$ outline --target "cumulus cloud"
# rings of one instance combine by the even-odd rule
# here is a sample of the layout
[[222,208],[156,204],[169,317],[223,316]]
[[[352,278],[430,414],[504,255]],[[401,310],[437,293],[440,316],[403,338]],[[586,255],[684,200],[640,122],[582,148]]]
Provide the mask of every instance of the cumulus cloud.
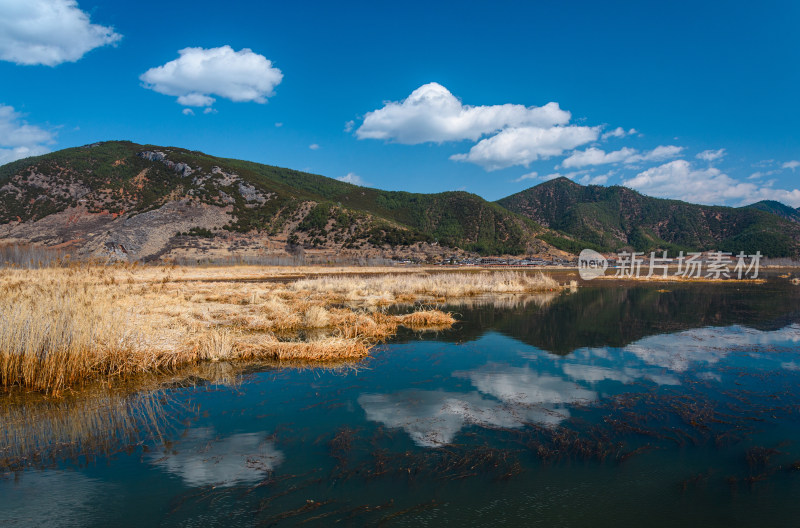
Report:
[[704,161],[711,162],[721,159],[725,156],[726,152],[725,148],[721,148],[717,150],[706,150],[701,152],[696,155],[696,158]]
[[628,148],[623,148],[619,150],[607,153],[601,149],[592,147],[582,151],[577,151],[573,153],[562,162],[562,165],[567,168],[574,167],[581,167],[591,165],[597,165],[622,162],[633,156],[638,152],[634,149]]
[[511,127],[528,127],[547,128],[568,123],[570,119],[570,113],[561,109],[557,103],[552,102],[540,107],[511,104],[480,106],[465,105],[442,85],[432,82],[417,88],[405,100],[398,102],[388,102],[381,108],[367,113],[362,124],[356,131],[358,139],[379,139],[405,144],[416,144],[429,142],[438,143],[449,141],[469,140],[476,141],[483,136]]
[[182,114],[184,115],[191,116],[195,115],[194,111],[190,108],[185,108],[182,110]]
[[474,163],[490,171],[518,165],[527,166],[534,161],[562,155],[565,151],[596,140],[599,133],[599,127],[575,126],[555,126],[550,128],[530,127],[522,127],[506,129],[491,137],[482,140],[472,147],[468,153],[452,155],[449,159]]
[[787,190],[773,188],[770,183],[759,185],[753,182],[745,182],[734,179],[715,168],[694,169],[689,162],[684,160],[676,160],[646,170],[629,179],[622,181],[624,185],[651,196],[683,200],[697,203],[712,204],[743,205],[762,200],[776,200],[795,207],[800,206],[800,189]]
[[611,173],[606,174],[598,175],[593,176],[588,174],[579,179],[578,182],[584,185],[604,185],[607,183]]
[[93,49],[118,42],[122,37],[111,28],[91,23],[89,15],[80,9],[75,0],[28,0],[22,1],[0,0],[0,59],[22,65],[39,65],[54,66],[66,62],[74,62],[80,59],[88,52]]
[[53,142],[53,133],[36,126],[28,124],[13,107],[0,104],[0,165],[26,157],[44,154],[50,150],[46,145]]
[[216,48],[185,48],[179,51],[179,58],[158,67],[152,68],[139,77],[145,87],[159,93],[178,97],[177,102],[184,106],[208,107],[214,104],[216,96],[236,102],[247,102],[266,103],[268,97],[274,95],[274,88],[282,81],[283,75],[281,71],[273,66],[271,61],[247,48],[236,52],[228,45]]
[[781,168],[786,169],[790,169],[794,172],[797,167],[800,167],[800,161],[796,160],[792,160],[787,162],[786,162],[781,165]]
[[665,146],[658,146],[652,150],[632,156],[624,161],[626,163],[649,162],[654,161],[661,161],[678,156],[685,148],[672,145],[667,145]]
[[364,186],[365,184],[364,180],[358,175],[352,172],[350,172],[344,176],[336,178],[339,181],[350,183],[354,185]]
[[317,150],[321,147],[318,144],[314,143],[309,145],[309,149],[313,150]]
[[601,139],[606,140],[612,138],[622,138],[631,135],[638,133],[636,129],[632,128],[627,131],[621,127],[617,127],[617,128],[602,134]]
[[668,145],[666,146],[659,146],[651,150],[640,153],[635,149],[629,148],[625,148],[607,153],[603,150],[595,147],[591,147],[583,151],[578,151],[574,152],[562,162],[562,166],[566,168],[574,168],[595,165],[618,163],[624,163],[628,164],[652,161],[662,161],[679,155],[683,147]]

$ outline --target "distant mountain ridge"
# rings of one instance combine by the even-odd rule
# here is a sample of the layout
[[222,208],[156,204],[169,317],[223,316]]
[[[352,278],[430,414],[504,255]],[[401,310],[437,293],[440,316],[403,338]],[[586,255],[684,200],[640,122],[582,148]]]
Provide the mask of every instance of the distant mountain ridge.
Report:
[[76,248],[79,254],[97,255],[120,250],[131,258],[156,259],[183,253],[191,249],[207,253],[229,253],[257,253],[262,250],[286,251],[327,249],[334,253],[384,251],[399,248],[450,248],[485,254],[516,254],[546,251],[548,246],[535,236],[543,229],[534,222],[470,193],[413,194],[361,187],[322,176],[240,160],[221,158],[179,148],[137,144],[125,141],[109,141],[20,160],[0,167],[0,240],[19,241]]
[[652,198],[621,186],[583,186],[565,178],[557,178],[499,200],[498,204],[557,232],[543,234],[542,238],[557,247],[574,252],[585,246],[604,251],[614,251],[627,247],[642,251],[665,249],[676,251],[707,250],[716,249],[734,252],[760,252],[772,256],[797,256],[800,243],[800,225],[797,221],[798,211],[777,202],[763,202],[740,208],[697,205],[675,200]]
[[752,208],[774,214],[783,218],[796,222],[800,222],[800,208],[796,209],[777,201],[771,200],[764,200],[752,204],[746,207]]
[[759,251],[769,256],[798,256],[800,252],[800,212],[777,202],[760,202],[744,208],[710,207],[648,197],[623,187],[583,186],[564,178],[546,182],[492,203],[466,191],[425,194],[382,190],[358,186],[322,176],[253,162],[217,157],[180,148],[138,144],[126,141],[108,141],[19,160],[0,167],[0,243],[20,242],[65,248],[79,256],[113,256],[126,259],[151,260],[196,257],[218,258],[234,255],[291,254],[306,251],[329,255],[434,257],[455,252],[477,254],[551,254],[577,253],[586,246],[608,252],[627,247],[638,249]]

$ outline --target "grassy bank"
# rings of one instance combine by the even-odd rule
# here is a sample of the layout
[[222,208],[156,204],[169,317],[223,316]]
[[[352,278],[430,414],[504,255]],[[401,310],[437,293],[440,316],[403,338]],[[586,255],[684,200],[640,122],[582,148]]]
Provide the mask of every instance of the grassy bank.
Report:
[[212,361],[262,360],[293,361],[336,361],[365,357],[373,345],[393,335],[401,325],[416,330],[447,328],[456,321],[450,314],[424,308],[405,315],[387,315],[381,306],[420,300],[443,301],[450,298],[489,293],[555,291],[559,284],[544,276],[530,277],[517,273],[463,273],[431,274],[416,272],[386,274],[383,269],[375,276],[341,268],[334,277],[321,277],[331,269],[302,269],[303,276],[319,277],[292,281],[298,270],[245,267],[209,268],[99,266],[24,270],[0,269],[0,386],[7,388],[15,386],[55,393],[97,378],[112,380],[138,373],[168,371],[184,365]]

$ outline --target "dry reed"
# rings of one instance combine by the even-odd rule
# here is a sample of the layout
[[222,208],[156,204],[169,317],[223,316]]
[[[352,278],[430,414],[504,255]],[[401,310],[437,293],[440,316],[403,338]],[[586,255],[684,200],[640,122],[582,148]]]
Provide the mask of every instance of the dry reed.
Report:
[[530,277],[520,273],[412,274],[370,277],[343,276],[286,282],[278,280],[229,280],[229,276],[252,277],[258,270],[194,269],[123,266],[88,266],[30,270],[0,269],[0,387],[18,386],[55,394],[93,379],[123,378],[138,373],[171,371],[183,365],[234,360],[333,361],[366,357],[372,345],[393,335],[401,325],[417,330],[446,328],[456,321],[448,314],[431,309],[400,316],[384,314],[375,306],[420,298],[469,295],[490,291],[511,292],[558,288],[558,284],[544,276]]
[[558,282],[540,272],[534,275],[514,271],[488,272],[479,273],[389,274],[365,278],[342,276],[332,276],[300,280],[289,284],[292,291],[306,293],[324,293],[329,294],[342,301],[350,301],[354,300],[372,302],[376,304],[390,304],[424,296],[453,299],[484,294],[515,294],[554,291],[562,289]]

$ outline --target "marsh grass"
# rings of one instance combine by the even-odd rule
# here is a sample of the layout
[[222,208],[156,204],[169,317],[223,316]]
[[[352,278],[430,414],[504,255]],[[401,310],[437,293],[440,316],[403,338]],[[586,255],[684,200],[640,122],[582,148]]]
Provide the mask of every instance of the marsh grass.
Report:
[[[474,273],[443,273],[355,274],[341,271],[338,276],[296,280],[297,270],[282,270],[274,278],[255,268],[184,269],[177,267],[142,267],[122,265],[0,270],[0,385],[5,388],[18,387],[56,394],[97,379],[114,380],[151,372],[167,373],[185,365],[233,361],[330,362],[361,359],[369,354],[372,346],[393,336],[401,325],[417,331],[446,329],[456,321],[450,314],[417,305],[411,313],[399,315],[385,313],[389,305],[422,301],[431,306],[452,298],[500,293],[513,296],[543,291],[552,296],[561,288],[557,282],[543,275],[533,276],[512,272]],[[319,270],[302,270],[304,274],[314,276]]]
[[448,299],[468,297],[485,294],[516,294],[559,291],[562,287],[556,280],[542,273],[532,274],[510,271],[487,272],[388,274],[368,277],[334,276],[298,280],[288,285],[291,291],[303,293],[327,294],[339,301],[349,301],[356,300],[376,304],[390,304],[412,300],[423,297]]
[[414,312],[405,315],[397,316],[397,321],[402,325],[412,329],[433,327],[438,328],[444,328],[449,327],[455,323],[456,319],[450,314],[442,312],[438,310],[424,310],[420,311]]

